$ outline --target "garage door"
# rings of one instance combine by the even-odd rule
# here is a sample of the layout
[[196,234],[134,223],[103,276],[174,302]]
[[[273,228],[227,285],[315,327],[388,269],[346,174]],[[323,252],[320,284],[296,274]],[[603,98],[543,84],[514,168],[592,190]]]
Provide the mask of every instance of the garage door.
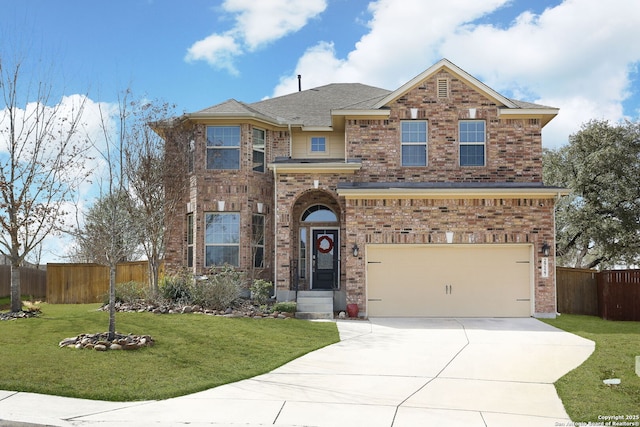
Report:
[[532,315],[531,256],[531,245],[368,245],[366,249],[367,261],[367,310],[369,316],[404,316],[449,317],[528,317]]

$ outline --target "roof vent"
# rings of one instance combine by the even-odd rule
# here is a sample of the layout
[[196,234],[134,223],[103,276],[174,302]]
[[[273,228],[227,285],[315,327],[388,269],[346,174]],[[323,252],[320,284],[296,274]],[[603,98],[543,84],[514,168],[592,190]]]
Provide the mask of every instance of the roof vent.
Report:
[[448,98],[449,88],[449,83],[448,79],[437,79],[437,97],[440,98]]

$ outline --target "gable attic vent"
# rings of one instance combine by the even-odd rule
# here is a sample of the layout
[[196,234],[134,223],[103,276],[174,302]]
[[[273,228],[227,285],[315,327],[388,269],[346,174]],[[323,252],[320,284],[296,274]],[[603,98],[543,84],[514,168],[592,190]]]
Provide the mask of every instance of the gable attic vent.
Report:
[[446,98],[448,97],[449,89],[449,83],[448,79],[447,79],[441,78],[443,79],[437,79],[437,94],[438,98]]

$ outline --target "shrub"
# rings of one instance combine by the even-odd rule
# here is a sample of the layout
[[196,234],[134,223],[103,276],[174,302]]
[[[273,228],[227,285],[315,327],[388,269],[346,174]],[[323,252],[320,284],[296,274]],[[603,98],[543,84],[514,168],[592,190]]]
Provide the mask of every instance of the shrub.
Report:
[[259,305],[263,305],[269,300],[272,287],[272,283],[268,281],[261,279],[255,279],[250,288],[252,300]]
[[206,276],[203,280],[199,280],[194,287],[193,298],[193,302],[207,308],[218,310],[223,310],[233,305],[239,298],[246,281],[246,275],[242,272],[237,271],[231,266],[226,265],[212,271],[211,275]]
[[183,272],[173,275],[164,276],[160,281],[159,286],[160,294],[164,299],[178,303],[189,303],[193,300],[194,286],[194,280],[192,274],[184,270]]
[[141,300],[146,300],[148,293],[148,287],[144,284],[139,282],[133,281],[128,281],[130,282],[118,283],[116,285],[116,302],[128,303],[132,303]]
[[297,307],[296,302],[291,301],[289,302],[279,302],[275,303],[272,308],[273,310],[274,311],[292,313],[296,313]]

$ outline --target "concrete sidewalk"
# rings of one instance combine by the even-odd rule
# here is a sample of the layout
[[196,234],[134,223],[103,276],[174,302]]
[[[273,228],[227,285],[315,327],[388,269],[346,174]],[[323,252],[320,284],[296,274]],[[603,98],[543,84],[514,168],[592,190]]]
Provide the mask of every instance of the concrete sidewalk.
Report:
[[186,396],[160,401],[121,403],[95,401],[4,391],[0,391],[0,419],[55,426],[74,426],[97,425],[107,427],[128,425],[253,426],[336,426],[340,425],[398,427],[422,425],[463,426],[468,427],[533,426],[550,427],[570,422],[552,383],[582,363],[595,350],[593,342],[559,330],[533,319],[398,319],[376,318],[369,321],[339,321],[340,342],[299,358],[267,374]]

